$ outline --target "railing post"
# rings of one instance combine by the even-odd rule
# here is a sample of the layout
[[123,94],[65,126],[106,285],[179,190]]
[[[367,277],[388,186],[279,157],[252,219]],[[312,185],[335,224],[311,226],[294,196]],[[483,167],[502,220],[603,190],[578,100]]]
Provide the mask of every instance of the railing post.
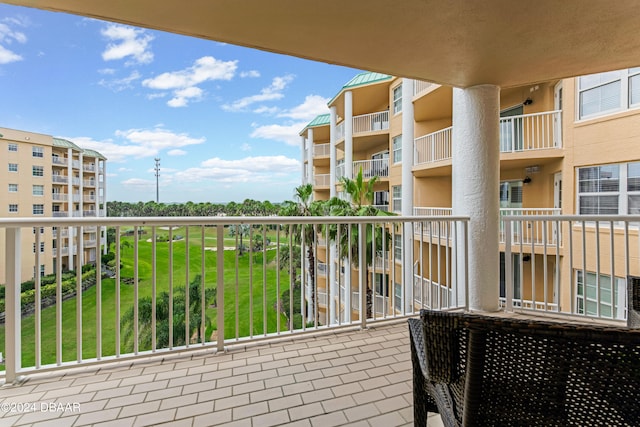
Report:
[[358,223],[358,257],[359,279],[360,315],[361,328],[366,329],[367,313],[367,277],[366,254],[366,226],[362,223]]
[[508,219],[504,220],[505,232],[505,310],[510,312],[513,311],[513,282],[512,259],[511,246],[512,242],[511,229],[512,221]]
[[17,373],[21,368],[21,303],[20,299],[21,291],[21,229],[17,228],[6,228],[5,255],[6,274],[5,297],[5,367],[6,371],[5,378],[6,384],[15,382],[17,377]]
[[224,227],[221,225],[217,225],[217,274],[217,282],[216,286],[217,290],[216,294],[217,318],[217,350],[221,352],[224,351]]

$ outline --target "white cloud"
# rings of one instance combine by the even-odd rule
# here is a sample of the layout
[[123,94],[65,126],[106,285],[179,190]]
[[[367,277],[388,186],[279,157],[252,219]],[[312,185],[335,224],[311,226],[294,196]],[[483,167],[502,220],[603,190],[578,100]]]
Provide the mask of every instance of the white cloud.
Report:
[[185,69],[173,72],[165,72],[153,78],[145,79],[142,83],[142,85],[151,89],[162,90],[173,90],[174,96],[167,104],[173,107],[179,107],[186,106],[189,101],[202,99],[203,91],[198,85],[208,81],[223,80],[230,80],[234,77],[237,67],[237,61],[222,61],[210,56],[206,56],[196,60],[194,65]]
[[309,121],[313,120],[316,116],[329,113],[328,103],[330,98],[326,98],[316,95],[307,95],[303,103],[287,111],[285,111],[279,114],[280,117],[285,117],[297,120],[305,120]]
[[282,92],[294,78],[294,76],[289,74],[284,76],[274,78],[269,86],[261,90],[259,94],[253,95],[239,99],[229,104],[222,105],[222,108],[227,111],[244,111],[250,105],[260,102],[277,100],[283,98],[284,96]]
[[149,34],[144,30],[116,24],[109,24],[107,27],[102,29],[101,34],[110,41],[102,55],[103,60],[107,61],[114,60],[119,60],[130,57],[133,60],[124,65],[141,64],[147,64],[153,61],[154,56],[150,49],[150,43],[153,39],[153,36]]
[[168,150],[167,154],[171,156],[182,156],[187,154],[187,151],[179,149]]
[[240,146],[241,151],[251,151],[252,147],[247,143],[243,143],[241,147]]
[[146,188],[150,188],[155,187],[156,183],[154,181],[137,178],[131,178],[121,182],[122,185],[126,187],[134,187],[139,188],[141,187]]
[[299,146],[301,142],[299,132],[306,126],[307,122],[300,122],[289,125],[284,125],[274,124],[257,127],[250,135],[253,138],[260,138],[274,140],[284,142],[288,145],[295,146]]
[[243,78],[256,78],[261,76],[260,72],[256,70],[251,70],[249,71],[244,71],[240,73],[240,77]]
[[110,80],[102,79],[98,82],[98,84],[111,90],[115,92],[119,92],[127,89],[134,88],[132,83],[141,78],[140,72],[133,70],[129,76],[119,79],[114,79]]
[[191,168],[178,172],[173,175],[174,180],[181,182],[191,182],[213,181],[225,183],[254,182],[265,185],[275,181],[274,179],[292,173],[298,173],[301,167],[299,160],[280,155],[278,156],[265,156],[247,157],[242,159],[232,160],[226,160],[218,158],[213,158],[203,161],[199,167]]
[[116,70],[112,68],[104,68],[98,70],[98,73],[104,75],[114,75],[116,72]]
[[187,146],[200,144],[205,142],[205,138],[195,138],[183,133],[181,134],[159,127],[151,129],[133,129],[122,131],[116,131],[116,136],[125,141],[121,142],[114,142],[113,140],[97,141],[87,137],[72,137],[66,138],[83,147],[96,150],[105,156],[109,163],[119,163],[134,159],[150,158],[158,156],[162,150],[168,149],[173,150]]
[[7,47],[15,42],[22,44],[27,43],[27,36],[22,32],[15,30],[14,27],[20,26],[24,27],[28,25],[26,19],[16,18],[4,18],[0,23],[0,64],[6,64],[23,60],[22,56]]

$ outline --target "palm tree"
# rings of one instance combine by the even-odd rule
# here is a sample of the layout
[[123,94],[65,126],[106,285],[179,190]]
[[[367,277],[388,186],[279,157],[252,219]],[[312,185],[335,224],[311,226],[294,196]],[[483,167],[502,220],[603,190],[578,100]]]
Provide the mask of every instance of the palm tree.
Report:
[[[351,203],[335,198],[331,199],[327,205],[330,216],[387,216],[394,215],[377,209],[373,206],[374,192],[374,185],[379,180],[377,176],[372,177],[366,182],[363,177],[362,167],[357,176],[353,179],[341,177],[340,182],[344,190],[351,197]],[[329,227],[328,234],[330,240],[337,243],[340,256],[344,258],[350,257],[354,260],[359,259],[359,236],[360,228],[357,224]],[[373,224],[366,224],[364,229],[365,235],[365,250],[364,257],[367,270],[372,264],[376,253],[383,250],[388,251],[390,247],[391,234],[382,227],[377,227]],[[370,283],[369,274],[366,274],[366,302],[367,318],[372,317],[372,301],[373,291]]]
[[[202,285],[201,276],[197,275],[189,285],[189,337],[186,336],[185,310],[186,306],[186,291],[184,287],[177,287],[173,300],[173,324],[169,325],[169,310],[170,304],[168,292],[161,292],[156,301],[156,348],[168,348],[170,344],[174,346],[181,346],[191,341],[191,336],[196,334],[196,342],[200,342],[204,337],[204,331],[202,327],[202,306],[201,295]],[[153,329],[153,304],[151,296],[139,299],[138,308],[138,337],[134,333],[135,312],[132,305],[121,318],[121,325],[124,348],[133,349],[134,343],[137,338],[140,349],[145,350],[151,349]],[[205,304],[215,304],[216,296],[216,289],[210,288],[205,290]],[[173,328],[173,343],[169,342],[169,326]],[[210,319],[205,316],[205,329],[211,325]]]
[[[295,196],[297,202],[288,201],[283,204],[279,212],[279,216],[319,216],[325,213],[324,201],[312,201],[313,192],[313,188],[312,184],[303,184],[295,188]],[[303,246],[306,250],[307,261],[309,266],[315,266],[315,242],[319,231],[318,227],[311,224],[293,224],[291,230],[295,244]],[[316,308],[316,297],[315,293],[316,285],[315,268],[309,268],[309,284],[311,291],[310,305],[313,318],[318,321],[318,314]]]

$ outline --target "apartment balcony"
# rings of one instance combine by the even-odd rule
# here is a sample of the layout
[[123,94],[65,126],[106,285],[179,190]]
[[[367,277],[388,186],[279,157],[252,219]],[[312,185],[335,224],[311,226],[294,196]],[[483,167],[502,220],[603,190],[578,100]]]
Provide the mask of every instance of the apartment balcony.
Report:
[[82,216],[87,217],[95,217],[96,215],[96,210],[85,210],[82,212]]
[[315,174],[314,177],[314,182],[313,184],[316,189],[319,188],[329,188],[330,184],[330,174]]
[[[61,247],[60,255],[65,256],[67,256],[69,253],[69,248],[67,247],[63,247],[62,249]],[[58,248],[53,248],[52,251],[53,256],[55,257],[59,255],[58,252]]]
[[363,160],[353,161],[353,177],[357,176],[361,169],[364,178],[370,178],[376,176],[380,178],[387,178],[389,175],[389,158],[385,159]]
[[83,164],[83,171],[88,172],[93,172],[93,174],[96,170],[95,164]]
[[81,184],[81,180],[78,178],[74,177],[73,179],[72,177],[72,184],[75,186],[79,186]]
[[[506,161],[536,158],[543,160],[549,158],[556,158],[562,155],[561,124],[562,111],[551,111],[547,112],[500,118],[500,144],[501,160]],[[452,126],[414,139],[414,168],[422,169],[449,166],[452,156]]]
[[73,160],[72,163],[72,168],[75,169],[80,169],[80,164],[79,160]]
[[[468,310],[466,296],[474,278],[464,281],[470,256],[467,248],[468,218],[449,216],[390,217],[263,217],[249,218],[89,218],[0,220],[6,238],[3,250],[10,265],[27,244],[23,237],[32,235],[32,227],[116,227],[115,261],[126,266],[111,278],[103,278],[101,264],[96,264],[95,289],[75,296],[75,305],[61,304],[63,295],[55,294],[59,305],[43,307],[38,296],[31,315],[20,316],[20,268],[7,279],[5,342],[0,344],[5,363],[4,381],[15,384],[0,391],[3,402],[38,403],[49,400],[80,405],[78,412],[46,411],[7,413],[2,418],[10,425],[118,423],[124,425],[171,422],[202,425],[231,421],[268,425],[298,422],[320,425],[366,423],[381,426],[412,423],[412,373],[406,319],[423,308]],[[605,275],[640,275],[637,257],[639,216],[615,217],[504,215],[505,227],[521,221],[554,220],[573,233],[574,239],[562,239],[568,254],[562,264],[573,277],[546,284],[543,278],[515,283],[512,277],[516,264],[506,263],[507,279],[503,310],[510,316],[590,320],[617,325],[625,323],[626,281],[606,282]],[[409,283],[399,280],[367,301],[366,285],[372,286],[365,256],[347,257],[357,274],[339,274],[335,283],[317,291],[315,300],[307,297],[314,289],[304,271],[294,271],[302,280],[303,307],[296,311],[293,304],[280,307],[283,292],[292,300],[291,273],[276,262],[286,250],[292,260],[294,238],[284,230],[308,230],[307,224],[351,234],[355,230],[404,230],[404,224],[444,223],[459,233],[447,258],[441,259],[441,276],[421,257],[394,265],[399,277],[412,277]],[[150,341],[124,341],[124,336],[137,336],[163,327],[155,315],[143,320],[143,303],[171,296],[178,307],[185,282],[201,284],[195,297],[204,311],[201,333],[176,327],[167,330],[170,342],[160,344],[161,333],[150,335]],[[270,247],[242,254],[225,243],[229,228],[249,223],[254,233],[273,233]],[[591,285],[575,286],[575,280],[587,270],[595,273],[600,292],[590,293]],[[366,232],[353,240],[358,254],[367,253]],[[314,261],[310,268],[333,262],[344,268],[345,257]],[[182,317],[189,326],[190,310],[168,319],[171,326]],[[206,289],[217,289],[215,304],[211,303]],[[144,229],[150,239],[136,239],[137,230]],[[179,280],[165,268],[182,269]],[[288,321],[296,314],[302,320],[297,326]],[[381,251],[379,257],[392,257],[394,251]],[[132,312],[133,323],[119,321]],[[125,237],[125,230],[134,229],[134,237]],[[512,247],[511,234],[506,233],[507,247]],[[40,261],[22,258],[22,262],[35,264]],[[532,291],[525,287],[530,282],[536,284]],[[160,233],[169,238],[159,242]],[[185,238],[174,241],[176,233]]]
[[439,85],[429,82],[418,80],[414,80],[414,88],[413,97],[417,97],[421,95],[425,92]]
[[97,197],[94,195],[84,195],[82,199],[83,199],[83,202],[88,203],[92,203],[96,201]]
[[53,217],[65,217],[69,216],[68,213],[68,211],[53,211],[52,214]]
[[[365,136],[387,131],[389,128],[389,110],[377,112],[362,115],[354,116],[352,120],[352,128],[353,136]],[[345,136],[344,121],[343,121],[337,125],[336,132],[336,142],[338,143],[344,140]]]
[[95,187],[96,185],[96,184],[95,180],[83,180],[83,183],[84,187]]
[[67,184],[68,182],[68,178],[67,176],[57,175],[53,174],[55,175],[52,175],[52,182],[55,184]]
[[314,144],[313,147],[313,154],[314,158],[319,157],[329,157],[330,155],[330,144],[326,143],[324,144]]
[[64,157],[52,156],[52,164],[55,166],[67,167],[68,165],[68,159]]
[[86,248],[95,247],[97,243],[97,239],[86,239],[84,240],[83,241],[83,247]]
[[64,193],[52,193],[52,200],[55,202],[64,202],[68,201],[68,194]]

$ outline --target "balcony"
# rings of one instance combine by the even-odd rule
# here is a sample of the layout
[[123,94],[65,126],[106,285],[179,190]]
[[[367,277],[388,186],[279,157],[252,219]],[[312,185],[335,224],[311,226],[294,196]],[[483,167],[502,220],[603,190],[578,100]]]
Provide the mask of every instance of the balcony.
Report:
[[66,202],[68,199],[68,195],[65,193],[52,193],[52,200],[55,202]]
[[389,110],[373,113],[353,117],[353,134],[355,135],[372,132],[387,130],[389,129]]
[[357,176],[361,169],[364,178],[369,178],[374,176],[378,176],[380,178],[385,178],[389,176],[389,159],[388,158],[384,159],[365,160],[353,161],[353,177]]
[[95,172],[96,170],[95,164],[91,163],[92,164],[83,164],[83,171],[88,172]]
[[314,144],[313,147],[313,156],[316,157],[328,157],[330,154],[330,144],[326,143],[324,144]]
[[58,175],[54,174],[53,176],[52,174],[52,182],[56,184],[67,184],[68,182],[68,177],[66,176]]
[[[104,226],[116,228],[116,261],[127,265],[112,278],[102,279],[101,266],[97,264],[95,289],[75,297],[77,303],[70,312],[35,304],[33,318],[22,319],[16,286],[22,274],[11,274],[6,287],[7,322],[4,327],[5,380],[11,383],[19,374],[28,380],[5,390],[3,402],[20,397],[20,402],[40,402],[48,396],[60,402],[80,402],[81,412],[12,413],[5,416],[10,424],[29,424],[67,418],[77,424],[118,420],[123,423],[177,421],[208,425],[223,420],[238,421],[244,418],[256,424],[285,423],[302,420],[323,425],[337,420],[346,425],[363,419],[375,425],[412,423],[411,366],[405,321],[421,307],[466,309],[466,285],[464,280],[468,258],[466,241],[468,219],[454,216],[406,217],[251,218],[252,234],[273,233],[270,246],[241,255],[224,242],[230,227],[248,223],[246,218],[87,218],[0,220],[7,239],[3,250],[10,262],[25,243],[15,227],[22,227],[22,237],[32,235],[33,226],[78,228]],[[574,237],[563,239],[564,263],[571,277],[554,282],[543,277],[515,283],[512,272],[521,265],[508,263],[504,310],[515,316],[570,316],[622,325],[625,318],[623,281],[607,282],[604,276],[639,275],[636,250],[640,217],[574,217],[535,215],[503,215],[506,230],[520,221],[555,221]],[[440,260],[441,273],[419,256],[404,264],[393,263],[399,277],[411,277],[410,283],[399,282],[371,298],[371,316],[366,315],[367,260],[363,256],[313,261],[319,271],[321,263],[337,263],[339,271],[349,271],[349,258],[353,274],[341,274],[314,299],[305,298],[305,307],[294,313],[293,305],[277,316],[279,295],[292,293],[289,272],[277,265],[281,252],[291,251],[292,236],[285,233],[292,225],[313,224],[319,229],[335,226],[347,233],[368,229],[375,236],[416,223],[445,224],[460,237],[440,246],[450,254]],[[193,282],[197,275],[202,279],[196,299],[206,303],[205,288],[223,289],[216,295],[216,304],[199,304],[212,322],[205,335],[183,331],[182,336],[191,336],[186,344],[177,342],[181,328],[169,328],[172,344],[159,345],[159,333],[148,342],[124,343],[125,327],[112,316],[123,316],[130,308],[140,327],[133,336],[142,333],[142,298],[155,296],[158,302],[168,289],[176,302],[185,281]],[[588,272],[594,272],[600,292],[591,293],[591,282],[574,284]],[[312,291],[307,273],[296,271],[302,281],[302,296]],[[364,254],[368,245],[364,233],[358,233],[357,252]],[[128,238],[125,231],[145,230],[148,239]],[[394,250],[377,253],[384,264],[393,258]],[[149,330],[158,330],[162,320],[152,316]],[[299,314],[303,321],[298,327],[286,320]],[[32,271],[34,261],[23,257],[24,269]],[[514,248],[508,231],[506,248]],[[154,279],[145,276],[150,265]],[[240,325],[249,318],[249,328]],[[178,313],[189,318],[191,312]],[[618,247],[632,248],[628,253]]]
[[83,180],[83,183],[84,187],[95,187],[95,180]]
[[314,177],[314,184],[313,182],[314,187],[327,187],[327,189],[330,185],[330,174],[315,174]]
[[68,165],[68,159],[64,157],[54,156],[52,156],[52,164],[55,166],[60,166],[67,167]]
[[[542,150],[556,150],[562,148],[561,133],[561,111],[552,111],[547,112],[500,118],[500,152],[504,154],[511,153],[536,152],[540,156],[544,155]],[[428,165],[447,160],[452,160],[452,126],[414,139],[414,166],[423,165]],[[557,152],[552,152],[552,155],[557,155]]]

